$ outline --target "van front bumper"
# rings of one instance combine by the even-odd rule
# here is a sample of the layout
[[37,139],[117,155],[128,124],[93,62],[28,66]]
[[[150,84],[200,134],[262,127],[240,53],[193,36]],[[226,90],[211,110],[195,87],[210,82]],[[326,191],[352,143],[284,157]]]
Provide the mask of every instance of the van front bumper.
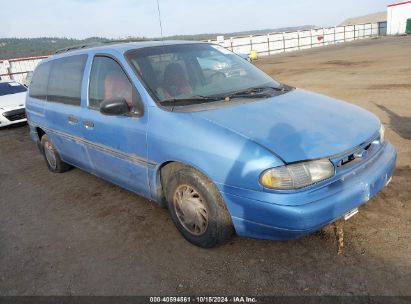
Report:
[[244,190],[223,185],[217,185],[229,210],[237,235],[261,239],[278,240],[294,239],[309,234],[338,219],[348,212],[367,202],[389,183],[395,168],[397,154],[393,146],[387,141],[376,155],[340,178],[318,188],[314,187],[301,191],[279,193],[274,191],[268,192]]

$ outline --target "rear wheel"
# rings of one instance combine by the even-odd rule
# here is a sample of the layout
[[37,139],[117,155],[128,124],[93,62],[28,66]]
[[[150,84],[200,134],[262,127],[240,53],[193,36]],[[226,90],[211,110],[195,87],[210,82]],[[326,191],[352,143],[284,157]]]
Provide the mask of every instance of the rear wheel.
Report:
[[43,135],[41,139],[41,143],[44,156],[49,170],[55,173],[62,173],[68,171],[71,167],[70,165],[62,161],[55,147],[47,135]]
[[168,207],[173,221],[180,232],[187,240],[195,245],[205,248],[213,247],[226,241],[230,238],[234,231],[230,216],[220,195],[213,183],[200,173],[190,168],[186,167],[175,172],[172,176],[167,184],[166,192]]

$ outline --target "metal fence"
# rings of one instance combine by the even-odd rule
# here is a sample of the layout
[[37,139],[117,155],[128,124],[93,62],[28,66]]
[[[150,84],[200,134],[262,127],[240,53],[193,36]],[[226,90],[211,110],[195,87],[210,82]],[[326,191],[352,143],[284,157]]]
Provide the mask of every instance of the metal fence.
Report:
[[[297,31],[293,32],[273,33],[262,35],[232,37],[222,40],[210,40],[210,42],[216,43],[231,50],[236,53],[245,54],[249,54],[252,50],[256,51],[259,56],[269,55],[296,50],[306,49],[316,47],[333,44],[386,35],[387,27],[387,22],[380,22],[378,23],[372,23],[325,28]],[[47,58],[47,56],[36,56],[34,57],[20,58],[5,60],[0,60],[0,79],[12,79],[21,83],[29,71],[33,71],[36,66],[42,59]]]
[[271,33],[263,35],[256,35],[237,37],[232,37],[222,40],[210,40],[210,42],[218,44],[236,53],[245,54],[249,54],[252,50],[256,51],[258,55],[262,56],[297,50],[305,49],[327,45],[351,41],[385,35],[387,30],[387,22],[380,22],[378,23],[372,23],[342,26],[327,28],[322,28],[298,31],[278,33]]
[[36,56],[32,57],[19,58],[4,60],[0,60],[0,79],[12,79],[16,81],[21,83],[26,76],[28,72],[33,71],[34,69],[41,60],[49,56]]

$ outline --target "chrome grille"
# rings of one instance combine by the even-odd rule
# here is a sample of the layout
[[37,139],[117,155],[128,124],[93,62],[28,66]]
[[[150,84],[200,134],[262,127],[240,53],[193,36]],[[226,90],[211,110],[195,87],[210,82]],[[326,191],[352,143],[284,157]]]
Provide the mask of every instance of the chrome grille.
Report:
[[26,116],[25,109],[23,108],[21,109],[19,109],[6,112],[2,113],[4,114],[2,115],[10,121],[14,121],[19,120],[26,118]]
[[373,157],[377,152],[381,149],[382,145],[378,136],[373,137],[373,138],[357,147],[352,149],[352,150],[334,157],[331,160],[334,164],[337,170],[344,170],[366,161]]

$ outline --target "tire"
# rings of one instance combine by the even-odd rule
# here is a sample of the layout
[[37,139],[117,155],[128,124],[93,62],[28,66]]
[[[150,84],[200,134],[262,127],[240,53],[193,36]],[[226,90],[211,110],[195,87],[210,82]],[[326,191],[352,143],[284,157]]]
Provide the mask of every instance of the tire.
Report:
[[213,183],[200,173],[188,167],[184,167],[173,174],[167,184],[166,191],[166,197],[169,211],[172,219],[177,228],[186,240],[199,247],[208,248],[214,247],[227,241],[232,235],[234,231],[230,216],[221,196],[215,187]]
[[48,168],[51,172],[56,173],[62,173],[67,171],[72,168],[71,167],[70,165],[62,161],[59,154],[57,150],[47,135],[43,135],[41,139],[41,145],[44,157]]

